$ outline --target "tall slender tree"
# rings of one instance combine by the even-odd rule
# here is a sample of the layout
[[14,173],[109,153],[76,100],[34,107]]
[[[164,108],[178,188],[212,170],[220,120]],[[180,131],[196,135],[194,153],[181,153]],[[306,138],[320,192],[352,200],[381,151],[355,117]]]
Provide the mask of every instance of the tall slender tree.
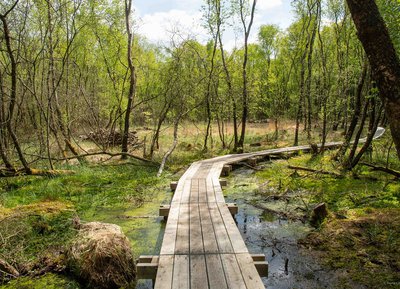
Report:
[[242,90],[242,117],[241,132],[239,140],[237,144],[235,144],[234,150],[239,152],[243,152],[244,140],[245,139],[246,127],[249,109],[249,102],[248,79],[247,73],[248,53],[248,42],[250,33],[254,18],[254,16],[257,0],[253,0],[251,7],[250,18],[249,23],[246,22],[246,9],[245,0],[239,0],[240,17],[244,32],[244,52],[242,68],[243,87]]
[[128,146],[130,123],[130,116],[132,111],[134,98],[136,89],[136,82],[135,67],[133,63],[132,55],[134,35],[133,34],[131,22],[132,8],[132,0],[125,0],[125,15],[126,29],[128,37],[127,50],[127,56],[129,72],[129,87],[127,107],[126,108],[124,122],[124,128],[122,140],[122,154],[123,152],[122,159],[127,158],[128,157],[124,154],[128,152]]
[[373,76],[379,89],[379,94],[385,106],[386,114],[389,121],[392,136],[396,147],[398,157],[400,160],[400,61],[395,49],[384,21],[374,0],[346,0],[359,35],[358,36],[368,57],[370,64]]

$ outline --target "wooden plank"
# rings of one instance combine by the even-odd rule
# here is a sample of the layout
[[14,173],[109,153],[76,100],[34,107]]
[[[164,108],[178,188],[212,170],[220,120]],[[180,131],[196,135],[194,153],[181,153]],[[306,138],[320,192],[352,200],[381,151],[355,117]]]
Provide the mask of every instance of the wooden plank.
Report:
[[200,215],[200,219],[201,223],[203,240],[204,250],[207,253],[218,253],[218,246],[215,234],[214,229],[209,210],[207,204],[201,204],[199,207]]
[[168,289],[172,288],[173,269],[174,263],[174,256],[172,255],[167,255],[165,256],[160,256],[159,264],[155,283],[155,289]]
[[180,204],[176,204],[170,208],[168,219],[165,230],[164,235],[163,241],[160,254],[162,255],[169,254],[173,254],[175,250],[175,246],[177,233],[178,221],[179,218]]
[[209,178],[206,179],[207,201],[208,202],[216,202],[216,199],[213,184],[213,179],[209,177]]
[[189,204],[181,204],[180,207],[179,218],[178,222],[176,239],[175,246],[175,253],[180,254],[184,254],[189,252],[189,233],[190,235],[189,229],[190,221],[189,208]]
[[207,194],[206,179],[199,179],[199,197],[198,201],[199,203],[203,203],[207,202]]
[[226,205],[227,204],[218,204],[218,208],[219,210],[223,220],[231,242],[233,249],[235,253],[248,253],[248,250],[245,244],[238,228],[235,222]]
[[187,255],[175,255],[174,258],[174,268],[173,275],[172,288],[190,288],[190,281],[189,260],[189,256]]
[[189,205],[190,219],[190,251],[191,255],[193,253],[197,254],[202,253],[204,252],[203,241],[202,231],[200,219],[199,208],[199,204],[197,203],[193,204],[193,203]]
[[190,281],[191,289],[208,289],[208,281],[206,268],[205,257],[204,255],[191,255],[190,258]]
[[213,177],[213,183],[214,191],[217,203],[218,202],[224,203],[225,201],[223,194],[222,189],[220,185],[219,180],[216,176],[214,179]]
[[157,255],[140,255],[139,258],[138,263],[157,263],[158,265],[159,260],[159,256]]
[[180,203],[189,203],[190,199],[191,189],[191,184],[192,180],[190,179],[186,179],[188,180],[185,180],[183,189],[181,199],[180,198]]
[[220,255],[214,254],[207,254],[206,257],[206,263],[208,275],[209,284],[209,288],[212,289],[228,289],[227,282],[226,283],[225,275]]
[[256,289],[264,289],[264,286],[256,268],[250,255],[248,254],[237,254],[236,257],[238,261],[239,266],[241,270],[243,278],[246,284],[247,288]]
[[266,260],[265,256],[266,255],[261,253],[259,254],[251,254],[251,257],[254,262],[259,261],[264,261]]
[[216,203],[208,203],[211,218],[219,250],[220,253],[233,253],[234,251],[232,245],[230,241],[229,236],[217,205]]
[[[241,273],[240,267],[239,266],[235,255],[233,254],[222,254],[221,257],[222,261],[228,288],[233,289],[247,289],[246,284]],[[257,272],[256,275],[259,279]],[[254,289],[252,288],[247,288],[250,289]]]
[[190,194],[190,203],[198,203],[199,201],[199,181],[196,177],[196,179],[192,179],[191,183]]

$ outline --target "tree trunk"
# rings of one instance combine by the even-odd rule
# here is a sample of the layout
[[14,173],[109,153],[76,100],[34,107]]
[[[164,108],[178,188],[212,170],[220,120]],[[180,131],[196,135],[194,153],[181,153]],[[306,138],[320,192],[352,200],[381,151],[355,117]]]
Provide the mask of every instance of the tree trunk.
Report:
[[345,167],[353,161],[358,145],[362,132],[364,128],[366,119],[368,114],[368,108],[370,104],[370,100],[367,100],[364,105],[364,106],[359,127],[356,135],[351,149],[349,155],[345,161],[343,162]]
[[343,157],[347,150],[350,144],[351,139],[353,135],[358,122],[361,111],[362,99],[362,92],[367,74],[368,63],[365,61],[361,75],[359,81],[356,92],[354,104],[354,110],[352,118],[346,134],[345,139],[335,157],[335,159],[339,159]]
[[6,43],[6,48],[7,54],[10,60],[11,66],[11,88],[9,105],[8,110],[8,114],[6,118],[6,126],[9,133],[13,142],[14,146],[17,151],[18,156],[26,172],[30,172],[29,165],[23,153],[17,137],[14,131],[12,124],[12,120],[14,115],[14,111],[16,103],[17,91],[17,62],[15,58],[11,43],[11,36],[6,17],[15,7],[19,1],[16,1],[12,7],[4,15],[0,15],[0,19],[3,25],[3,36]]
[[237,107],[236,100],[233,94],[233,90],[231,77],[227,64],[224,50],[222,40],[221,33],[219,30],[218,39],[219,45],[221,53],[221,57],[226,81],[228,88],[228,96],[231,102],[232,106],[232,118],[233,122],[234,144],[234,150],[233,148],[234,152],[238,146],[238,135],[237,114]]
[[241,18],[245,34],[244,47],[244,56],[242,70],[243,83],[242,100],[242,117],[241,132],[239,140],[235,149],[239,152],[243,152],[244,143],[246,128],[246,124],[248,116],[248,109],[249,111],[248,102],[248,85],[247,72],[248,50],[248,40],[253,22],[256,4],[257,0],[253,0],[251,11],[250,21],[248,25],[246,25],[244,15],[244,5],[243,1],[239,2],[241,3],[240,8]]
[[173,137],[174,137],[172,146],[170,148],[165,154],[163,157],[162,161],[157,174],[157,177],[160,177],[162,173],[166,163],[170,155],[172,154],[176,147],[178,142],[178,131],[180,119],[182,118],[182,112],[180,112],[178,116],[176,118],[174,122],[174,128]]
[[396,147],[398,157],[400,160],[400,62],[383,19],[374,0],[347,0],[348,5],[358,32],[358,36],[368,57],[373,75],[380,92],[380,96],[385,106],[387,117],[389,121],[392,136]]
[[[131,29],[130,19],[132,10],[132,0],[125,0],[125,16],[126,28],[128,35],[128,46],[127,57],[129,70],[130,74],[129,81],[129,89],[127,107],[125,113],[124,126],[124,130],[122,140],[122,144],[121,149],[122,153],[128,153],[128,143],[130,123],[130,115],[132,110],[133,104],[133,99],[135,94],[136,84],[135,67],[133,64],[132,55],[133,37],[133,33]],[[126,155],[122,155],[122,159],[127,159]]]

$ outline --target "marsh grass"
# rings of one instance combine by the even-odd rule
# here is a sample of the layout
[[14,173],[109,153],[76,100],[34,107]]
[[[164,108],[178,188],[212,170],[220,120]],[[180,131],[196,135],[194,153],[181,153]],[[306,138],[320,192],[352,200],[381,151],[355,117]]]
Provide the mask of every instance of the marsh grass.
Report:
[[[272,190],[262,190],[257,193],[267,196],[269,194],[284,194],[289,191],[305,191],[309,193],[303,196],[306,203],[311,204],[325,202],[331,212],[327,220],[316,230],[300,242],[309,249],[307,253],[317,255],[324,264],[334,269],[343,272],[343,280],[340,288],[352,288],[352,280],[369,288],[399,288],[400,280],[400,230],[400,181],[389,175],[360,166],[354,172],[343,172],[339,163],[331,161],[335,151],[316,156],[301,154],[288,160],[279,160],[267,164],[265,170],[255,173],[262,183],[268,182]],[[372,156],[364,156],[364,161],[369,161],[383,165],[387,163],[394,169],[399,169],[400,165],[393,150],[384,162],[379,154],[387,154],[388,142],[385,138],[374,143]],[[293,170],[288,168],[288,164],[293,165],[334,172],[343,174],[343,179],[320,174]]]
[[0,204],[4,207],[10,207],[48,200],[56,200],[73,204],[80,216],[84,218],[89,215],[98,207],[110,208],[124,206],[139,207],[146,201],[151,200],[155,193],[158,186],[161,186],[165,181],[164,177],[160,179],[156,177],[156,168],[152,167],[145,167],[141,166],[136,163],[130,164],[124,164],[112,166],[106,165],[84,166],[73,166],[75,174],[55,177],[54,178],[26,176],[0,179]]

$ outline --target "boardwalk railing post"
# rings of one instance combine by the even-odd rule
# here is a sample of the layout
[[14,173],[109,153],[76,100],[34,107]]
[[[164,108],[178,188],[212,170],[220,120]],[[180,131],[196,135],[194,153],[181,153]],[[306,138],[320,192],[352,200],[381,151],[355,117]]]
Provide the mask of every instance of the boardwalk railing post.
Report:
[[159,216],[165,217],[164,218],[164,220],[167,220],[169,213],[170,209],[170,205],[160,205],[159,212]]
[[268,277],[268,263],[265,259],[265,255],[263,254],[252,254],[251,256],[258,273],[259,273],[260,277]]
[[171,182],[170,183],[170,188],[172,192],[176,192],[175,191],[177,187],[178,183],[177,181],[173,181]]
[[221,176],[228,176],[232,170],[232,166],[230,165],[224,165],[221,172]]
[[157,275],[159,259],[159,256],[143,255],[139,257],[139,259],[137,265],[136,264],[137,279],[151,279],[152,281],[153,289],[155,285],[155,280]]
[[223,187],[223,186],[227,186],[227,180],[222,179],[218,182],[220,182],[220,186]]

